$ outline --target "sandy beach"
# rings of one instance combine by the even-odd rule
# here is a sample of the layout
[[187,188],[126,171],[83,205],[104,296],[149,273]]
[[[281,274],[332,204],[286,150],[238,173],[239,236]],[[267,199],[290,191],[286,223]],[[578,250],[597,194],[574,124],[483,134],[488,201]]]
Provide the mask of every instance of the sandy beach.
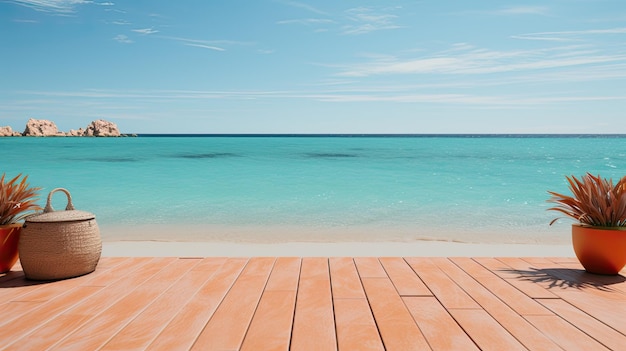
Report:
[[147,225],[133,226],[109,225],[99,226],[103,242],[103,256],[156,256],[198,257],[235,256],[253,257],[266,256],[327,257],[401,256],[460,257],[501,257],[505,256],[524,257],[569,257],[574,256],[568,236],[548,237],[541,240],[539,236],[533,240],[517,241],[523,237],[513,237],[518,240],[505,241],[514,238],[503,234],[485,233],[481,235],[467,235],[468,241],[456,241],[438,240],[425,233],[415,233],[415,231],[376,227],[338,227],[332,228],[296,226],[211,226],[183,224],[179,225]]
[[347,256],[351,257],[384,256],[456,257],[571,257],[575,254],[570,245],[528,244],[476,244],[428,241],[418,242],[353,242],[331,243],[294,242],[284,243],[245,243],[223,242],[191,242],[169,241],[104,241],[102,256],[161,257],[165,256],[186,257],[257,257],[261,256],[294,257],[334,257]]

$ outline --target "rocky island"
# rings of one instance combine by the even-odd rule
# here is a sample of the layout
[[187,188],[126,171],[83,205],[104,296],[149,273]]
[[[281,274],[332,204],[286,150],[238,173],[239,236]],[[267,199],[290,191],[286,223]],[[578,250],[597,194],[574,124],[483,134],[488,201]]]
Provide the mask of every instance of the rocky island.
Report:
[[135,136],[137,135],[121,134],[116,124],[105,120],[100,120],[92,121],[85,129],[81,128],[77,130],[72,129],[68,132],[59,131],[55,123],[51,121],[41,119],[41,120],[30,118],[26,124],[24,132],[21,133],[13,130],[10,126],[0,127],[0,137],[15,136],[13,137],[23,136],[46,137],[110,137],[131,136]]

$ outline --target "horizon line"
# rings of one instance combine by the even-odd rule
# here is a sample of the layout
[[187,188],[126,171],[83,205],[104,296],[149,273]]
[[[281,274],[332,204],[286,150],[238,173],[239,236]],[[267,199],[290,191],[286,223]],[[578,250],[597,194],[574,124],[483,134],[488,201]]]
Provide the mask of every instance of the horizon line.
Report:
[[509,137],[513,138],[518,137],[571,137],[575,138],[588,137],[626,137],[626,134],[618,133],[121,133],[124,135],[135,135],[139,137]]

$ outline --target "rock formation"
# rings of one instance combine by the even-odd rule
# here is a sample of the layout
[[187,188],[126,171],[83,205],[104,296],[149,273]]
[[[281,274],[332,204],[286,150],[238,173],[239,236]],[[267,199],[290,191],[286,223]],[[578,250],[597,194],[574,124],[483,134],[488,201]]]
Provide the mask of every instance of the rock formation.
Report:
[[92,121],[85,131],[85,136],[98,136],[103,137],[116,136],[120,136],[120,133],[118,129],[117,125],[111,122],[103,120],[95,120],[97,121]]
[[21,136],[21,134],[19,132],[13,131],[11,127],[10,126],[6,126],[4,127],[0,127],[0,137],[7,136]]
[[27,121],[26,127],[22,135],[25,136],[59,136],[64,134],[60,133],[55,123],[51,121],[47,120],[39,120],[31,118]]
[[92,121],[85,129],[81,128],[77,130],[72,129],[68,132],[59,131],[55,123],[48,120],[39,120],[31,118],[27,122],[25,130],[21,134],[12,130],[11,126],[0,127],[0,137],[7,136],[72,136],[105,137],[111,137],[130,136],[121,134],[116,124],[105,120],[100,120]]

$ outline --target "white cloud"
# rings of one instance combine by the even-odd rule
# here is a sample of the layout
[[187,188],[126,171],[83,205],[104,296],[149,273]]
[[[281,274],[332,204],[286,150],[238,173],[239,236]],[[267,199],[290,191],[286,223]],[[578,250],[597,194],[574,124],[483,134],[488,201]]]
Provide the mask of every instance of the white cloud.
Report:
[[308,18],[306,19],[302,19],[284,20],[276,22],[278,24],[290,24],[311,25],[333,23],[334,21],[327,19]]
[[82,0],[8,0],[10,2],[27,7],[31,8],[37,11],[54,13],[61,14],[70,14],[75,12],[76,5],[90,4],[94,1]]
[[510,7],[495,11],[496,14],[517,15],[545,15],[549,12],[549,8],[541,6],[513,6],[515,7]]
[[146,28],[142,29],[134,29],[131,31],[138,33],[146,35],[154,34],[160,32],[157,30],[152,29],[154,28]]
[[374,59],[369,62],[353,65],[345,65],[338,75],[350,77],[363,77],[375,75],[410,74],[479,74],[520,71],[529,71],[550,68],[555,68],[610,63],[626,63],[626,54],[601,54],[592,50],[577,50],[573,51],[571,46],[539,50],[526,50],[496,51],[460,46],[450,50],[428,56],[411,59],[402,59],[385,57],[380,59]]
[[246,46],[255,45],[255,43],[239,41],[227,40],[203,40],[186,38],[169,36],[156,36],[160,38],[171,40],[179,42],[183,44],[183,45],[197,47],[219,51],[227,51],[223,46]]
[[350,35],[354,35],[365,34],[374,31],[396,29],[401,28],[401,26],[395,24],[394,21],[398,16],[386,13],[378,13],[375,9],[367,7],[358,7],[347,10],[346,14],[351,23],[343,27],[343,34]]
[[302,9],[311,12],[318,14],[324,15],[328,15],[329,14],[312,6],[301,2],[291,1],[279,1],[283,4]]
[[611,29],[596,29],[576,31],[541,32],[524,34],[513,36],[511,37],[516,39],[533,40],[558,41],[570,41],[581,40],[581,38],[592,35],[603,35],[626,34],[626,28],[613,28]]
[[125,35],[121,34],[114,37],[113,40],[115,40],[121,43],[129,44],[134,42]]
[[209,45],[201,44],[189,43],[185,43],[183,44],[187,46],[198,47],[212,50],[219,51],[225,51],[225,49],[223,48]]

